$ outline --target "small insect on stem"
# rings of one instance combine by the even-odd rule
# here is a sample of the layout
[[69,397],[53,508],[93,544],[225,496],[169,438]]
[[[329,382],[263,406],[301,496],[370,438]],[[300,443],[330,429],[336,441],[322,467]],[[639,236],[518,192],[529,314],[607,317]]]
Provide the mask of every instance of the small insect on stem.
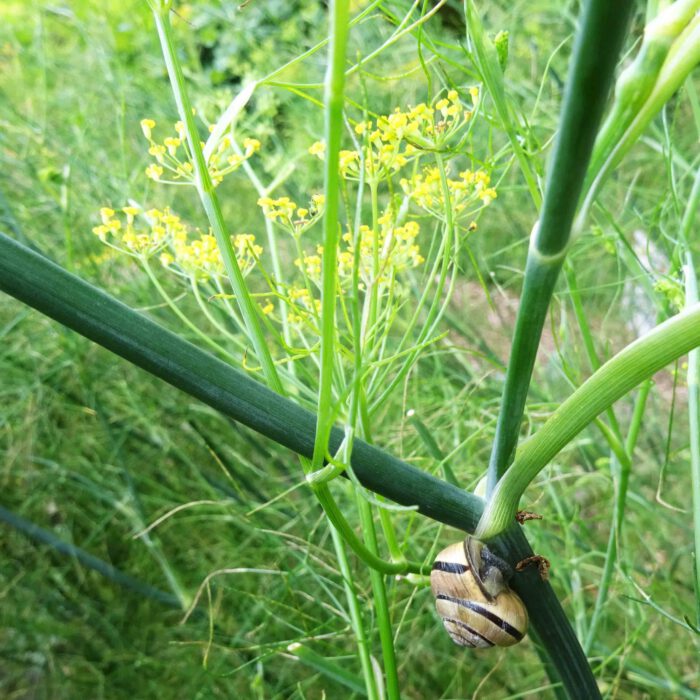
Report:
[[510,646],[520,641],[526,633],[528,621],[527,611],[521,599],[508,587],[507,582],[513,573],[512,567],[495,555],[481,542],[471,537],[451,545],[437,555],[431,574],[431,587],[436,600],[436,608],[449,635],[455,643],[462,646],[483,648],[495,646]]
[[542,520],[543,516],[534,512],[524,510],[520,510],[516,515],[517,522],[521,525],[530,520]]
[[551,565],[548,559],[540,555],[534,555],[524,559],[517,563],[515,569],[519,572],[523,570],[528,566],[533,564],[537,566],[540,577],[543,582],[549,580],[549,572]]

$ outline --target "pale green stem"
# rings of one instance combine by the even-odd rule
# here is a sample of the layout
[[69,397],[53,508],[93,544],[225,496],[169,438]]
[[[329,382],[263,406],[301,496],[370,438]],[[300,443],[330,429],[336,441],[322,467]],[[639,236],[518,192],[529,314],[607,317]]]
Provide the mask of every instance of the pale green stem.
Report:
[[[331,246],[325,241],[327,251],[332,250],[329,280],[324,279],[324,326],[322,330],[322,375],[319,393],[319,414],[313,463],[322,467],[333,422],[331,406],[334,338],[335,287],[328,284],[336,275],[335,257],[338,220],[338,154],[342,129],[342,116],[344,75],[343,68],[348,25],[348,0],[339,0],[333,7],[334,34],[339,34],[331,43],[332,67],[328,75],[327,123],[326,198],[325,232],[327,237],[333,236]],[[173,92],[181,119],[185,125],[189,147],[193,157],[197,189],[211,225],[247,329],[267,383],[276,393],[285,393],[265,339],[257,312],[236,259],[233,247],[204,157],[191,106],[186,90],[184,77],[175,49],[169,17],[169,2],[164,6],[153,6],[155,20]],[[419,565],[388,563],[371,554],[357,538],[335,503],[326,486],[313,488],[331,522],[338,528],[355,552],[370,566],[390,574],[420,569]],[[302,458],[301,463],[307,473],[312,470],[312,463]],[[330,267],[324,255],[326,267]]]
[[476,535],[485,540],[491,539],[511,525],[516,515],[520,498],[534,478],[551,460],[564,447],[587,425],[623,395],[664,367],[700,344],[700,303],[662,323],[653,330],[628,346],[601,367],[555,411],[538,432],[517,451],[514,463],[499,482],[481,518]]
[[230,353],[200,329],[193,323],[189,319],[181,310],[162,286],[153,271],[147,259],[143,258],[141,261],[146,272],[151,282],[168,306],[184,325],[206,344],[217,352],[221,354],[234,364],[238,364],[237,358]]
[[153,12],[167,69],[180,118],[185,127],[189,148],[193,158],[193,162],[196,188],[214,234],[250,339],[268,385],[279,393],[283,393],[283,388],[275,367],[261,327],[256,307],[248,291],[246,283],[236,258],[233,246],[218,200],[204,156],[189,97],[187,93],[184,76],[178,58],[169,17],[169,2],[165,9],[154,8]]
[[425,567],[418,563],[409,561],[386,562],[367,548],[358,538],[348,524],[338,506],[332,497],[328,485],[323,483],[313,485],[314,492],[321,503],[327,516],[331,522],[341,533],[344,539],[361,559],[371,568],[388,575],[414,573],[425,573]]
[[[696,626],[700,627],[700,350],[694,349],[689,353],[687,378],[689,413],[691,461],[692,505],[694,525],[695,592],[696,600]],[[698,303],[698,286],[691,252],[687,251],[684,270],[686,294],[686,303],[690,306]]]
[[[382,651],[386,681],[387,700],[399,700],[400,696],[392,629],[385,583],[383,574],[375,569],[370,569],[370,578],[373,594],[373,600]],[[371,505],[366,501],[361,493],[357,491],[356,498],[366,544],[369,550],[378,555],[378,546]]]
[[613,105],[599,133],[592,156],[586,183],[587,188],[638,113],[656,85],[661,69],[673,43],[700,7],[700,0],[678,0],[652,19],[645,28],[642,44],[634,60],[620,75],[617,80]]
[[696,15],[676,40],[668,53],[651,92],[627,127],[624,133],[608,150],[602,162],[588,173],[586,186],[584,190],[585,197],[574,226],[575,231],[583,230],[588,212],[605,178],[619,162],[637,140],[654,117],[683,83],[692,69],[700,62],[700,15]]
[[333,382],[335,358],[335,320],[337,285],[337,245],[339,233],[340,191],[339,155],[342,140],[346,49],[348,33],[349,11],[349,0],[332,0],[330,7],[330,27],[329,56],[325,87],[325,137],[326,147],[325,170],[325,195],[326,199],[323,223],[322,289],[321,336],[321,363],[318,398],[317,427],[312,465],[314,469],[321,469],[326,456],[328,441],[333,422]]
[[355,638],[366,690],[369,700],[380,700],[371,659],[370,645],[364,623],[360,604],[354,587],[352,574],[347,557],[343,540],[331,524],[331,535],[342,579],[348,605],[351,622]]
[[584,645],[584,650],[587,654],[592,647],[607,598],[614,569],[622,543],[621,538],[628,486],[631,469],[631,460],[643,417],[647,398],[652,386],[651,380],[647,380],[642,386],[638,395],[625,446],[625,452],[629,459],[626,465],[615,461],[617,457],[611,456],[611,471],[618,474],[612,524],[610,530],[603,573],[599,585],[593,613],[591,617]]

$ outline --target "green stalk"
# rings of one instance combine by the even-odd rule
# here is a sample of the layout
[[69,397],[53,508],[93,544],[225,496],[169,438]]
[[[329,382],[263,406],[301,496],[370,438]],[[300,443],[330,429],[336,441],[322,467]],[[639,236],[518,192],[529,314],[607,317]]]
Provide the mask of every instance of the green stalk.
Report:
[[528,390],[543,326],[553,289],[563,262],[588,163],[634,3],[630,0],[612,3],[607,0],[589,0],[584,7],[573,51],[573,58],[564,96],[560,124],[545,187],[545,194],[540,220],[533,230],[526,266],[524,284],[516,324],[487,479],[487,494],[491,494],[510,465],[516,446]]
[[696,15],[675,40],[662,66],[652,90],[627,126],[623,134],[601,154],[587,177],[584,200],[575,225],[575,230],[581,230],[593,201],[606,177],[614,168],[631,148],[652,120],[680,87],[693,69],[700,61],[700,15]]
[[[322,506],[326,515],[360,559],[372,569],[387,575],[414,573],[421,574],[429,573],[430,566],[423,566],[417,562],[402,560],[389,562],[385,561],[376,554],[376,547],[373,549],[362,543],[347,522],[342,512],[332,496],[326,483],[311,485],[314,492]],[[340,445],[338,441],[336,448]]]
[[229,279],[246,326],[248,336],[253,344],[256,355],[268,384],[275,391],[282,394],[282,386],[263,333],[256,307],[248,291],[246,283],[236,258],[233,246],[204,156],[199,134],[196,125],[181,66],[178,58],[169,17],[171,1],[151,5],[173,93],[180,118],[184,124],[189,148],[192,155],[197,191],[216,239]]
[[587,190],[593,180],[655,87],[660,71],[673,43],[700,7],[700,0],[678,0],[650,20],[645,28],[642,44],[634,60],[618,77],[615,88],[614,102],[596,140],[584,189]]
[[[289,646],[287,651],[300,661],[325,677],[338,683],[344,686],[354,693],[370,698],[372,700],[378,700],[376,693],[373,695],[368,692],[367,687],[359,682],[355,674],[349,672],[337,664],[318,654],[308,647],[300,643],[296,643]],[[370,666],[370,674],[372,670]]]
[[85,566],[95,571],[121,586],[129,589],[141,596],[155,600],[165,605],[183,610],[187,609],[188,602],[173,595],[155,588],[121,571],[110,564],[90,554],[80,547],[62,540],[49,531],[0,506],[0,519],[12,527],[36,541],[47,545],[59,553],[73,558]]
[[646,400],[653,384],[648,379],[641,387],[636,402],[625,446],[625,452],[628,458],[626,464],[621,464],[615,456],[611,456],[611,472],[618,475],[612,521],[610,530],[603,571],[599,585],[595,604],[586,635],[584,649],[588,655],[592,647],[608,594],[618,553],[621,548],[621,537],[631,465],[631,459],[643,418]]
[[[197,190],[213,231],[246,326],[248,336],[252,342],[267,384],[280,395],[285,393],[265,339],[256,308],[250,295],[238,263],[204,156],[186,89],[184,77],[176,52],[169,16],[170,0],[152,5],[154,17],[179,114],[185,126],[189,148],[194,160],[194,168]],[[374,560],[356,537],[334,502],[329,491],[316,488],[315,492],[334,525],[341,531],[358,555],[373,565],[382,565],[392,571],[394,565]],[[325,457],[328,434],[332,423],[329,417],[333,406],[327,394],[331,386],[323,380],[324,367],[319,394],[319,427],[316,441],[321,462]],[[341,69],[339,93],[336,75],[332,83],[330,99],[333,125],[338,118],[336,113],[339,108],[342,119],[342,83],[345,75]],[[332,314],[324,313],[325,322],[322,337],[327,337],[328,331],[334,332]],[[326,360],[326,372],[330,371],[332,379],[332,363],[328,371],[328,354],[333,359],[333,345],[326,345],[321,354]],[[344,39],[340,37],[332,49],[334,64],[337,51],[344,55]],[[339,12],[338,27],[342,26],[347,35],[347,6],[344,12]],[[327,289],[324,282],[324,312],[328,306]],[[311,468],[307,460],[302,460],[302,465],[308,473]],[[328,212],[334,206],[326,202],[326,218],[330,216]],[[336,187],[336,212],[335,217],[337,221],[337,191]],[[337,150],[335,176],[337,183]],[[338,139],[339,150],[339,132],[334,138]],[[332,157],[329,151],[328,160]]]
[[[313,414],[177,336],[98,289],[69,273],[37,253],[0,233],[0,288],[38,310],[210,406],[299,454],[309,457],[313,454],[316,418]],[[414,507],[424,515],[467,532],[473,532],[483,509],[483,500],[431,476],[356,438],[353,445],[352,468],[363,486],[401,505]],[[552,588],[533,571],[526,571],[517,576],[512,585],[526,604],[533,628],[572,698],[589,699],[600,697],[594,677],[573,631]],[[491,544],[497,554],[512,565],[533,554],[521,530],[514,526]],[[343,440],[344,432],[336,428],[331,432],[330,449],[335,453]]]
[[345,549],[344,541],[332,525],[331,534],[348,604],[351,623],[353,630],[364,681],[364,687],[369,700],[380,700],[371,659],[370,645],[363,619],[361,607],[354,587],[352,574]]
[[[700,350],[694,349],[689,353],[687,378],[689,413],[691,465],[692,501],[694,528],[695,585],[696,605],[696,626],[700,626]],[[686,302],[687,306],[698,305],[698,286],[691,252],[687,251],[684,269],[686,296]]]
[[340,193],[339,153],[342,141],[346,50],[348,33],[349,13],[349,0],[332,0],[330,6],[329,57],[325,87],[325,131],[326,147],[324,191],[326,199],[323,223],[322,290],[320,372],[317,412],[317,429],[312,464],[312,469],[319,469],[323,466],[328,448],[328,440],[334,420],[333,381],[335,354],[335,320],[337,285],[337,248],[339,229]]
[[[375,569],[370,569],[370,578],[373,594],[373,601],[379,634],[386,679],[386,695],[389,700],[399,700],[400,693],[393,638],[393,633],[384,577],[382,573]],[[378,554],[378,543],[370,505],[360,492],[356,492],[356,497],[367,548],[376,555]]]
[[516,454],[514,463],[498,484],[477,528],[477,537],[487,540],[504,531],[515,518],[520,498],[533,479],[551,460],[564,447],[589,423],[625,394],[664,367],[700,344],[700,303],[666,321],[622,350],[597,371],[558,408],[533,437],[526,441]]

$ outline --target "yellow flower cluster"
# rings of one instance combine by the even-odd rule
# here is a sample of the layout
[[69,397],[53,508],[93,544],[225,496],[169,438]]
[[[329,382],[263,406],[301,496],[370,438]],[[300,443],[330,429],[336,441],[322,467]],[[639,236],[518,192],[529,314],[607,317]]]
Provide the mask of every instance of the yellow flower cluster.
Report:
[[[469,207],[476,205],[478,201],[484,206],[489,205],[497,196],[496,190],[490,186],[490,176],[485,170],[466,170],[459,173],[459,179],[452,179],[446,178],[447,187],[453,211],[458,215],[462,213]],[[438,168],[434,166],[423,168],[422,173],[416,173],[410,178],[404,178],[400,180],[400,184],[405,194],[415,201],[420,207],[438,216],[444,212],[445,202],[445,193]]]
[[[409,221],[401,226],[393,226],[389,216],[385,215],[379,219],[382,228],[377,232],[365,225],[361,226],[359,232],[359,275],[366,286],[376,283],[380,285],[392,282],[396,284],[395,275],[401,271],[417,267],[424,262],[419,246],[415,242],[420,230],[419,224],[415,221]],[[339,255],[339,275],[341,279],[351,277],[356,252],[352,233],[348,232],[342,236],[348,248]]]
[[296,203],[286,196],[275,199],[268,197],[262,197],[258,199],[257,204],[262,207],[264,216],[268,219],[279,224],[296,236],[300,235],[316,222],[322,213],[325,202],[325,196],[321,194],[314,194],[309,203],[308,207],[299,207]]
[[[216,239],[210,232],[191,239],[187,225],[167,208],[163,210],[151,209],[142,213],[137,207],[123,207],[121,217],[112,209],[104,207],[100,210],[101,224],[93,228],[93,232],[106,244],[130,255],[147,258],[159,253],[159,260],[164,267],[180,275],[205,280],[222,276],[225,270]],[[252,234],[239,234],[231,238],[237,261],[244,275],[248,274],[263,251]],[[135,219],[140,213],[146,225],[138,228]]]
[[[177,240],[173,240],[169,250],[160,255],[160,260],[163,266],[177,273],[200,280],[205,281],[211,278],[217,278],[225,275],[225,269],[215,236],[208,232],[190,241],[187,237]],[[263,251],[262,247],[256,244],[254,234],[239,234],[231,237],[237,262],[244,276],[252,270]]]
[[168,239],[183,235],[186,229],[181,220],[167,209],[163,212],[156,210],[150,210],[144,215],[149,224],[148,228],[138,230],[135,224],[135,217],[141,213],[141,209],[127,205],[119,212],[107,207],[100,208],[101,224],[94,227],[92,232],[99,237],[102,242],[125,253],[132,255],[149,257],[164,247]]
[[[382,228],[377,234],[370,226],[362,225],[359,231],[359,254],[358,269],[363,288],[376,284],[396,283],[395,275],[404,270],[416,267],[424,262],[419,247],[415,242],[420,230],[419,223],[410,221],[401,226],[393,226],[390,215],[386,214],[379,219]],[[350,231],[343,235],[344,247],[339,251],[337,260],[339,281],[342,289],[351,286],[356,253],[354,236]],[[320,287],[322,266],[323,246],[317,246],[316,252],[295,260],[295,265],[302,270],[307,278]]]
[[309,322],[312,318],[317,319],[321,311],[321,300],[314,298],[306,287],[291,286],[287,291],[287,299],[289,306],[288,319],[291,324],[296,325]]
[[[356,124],[354,132],[365,140],[361,150],[344,150],[340,152],[340,172],[345,179],[358,180],[363,162],[366,176],[370,180],[380,178],[398,171],[422,150],[438,150],[463,127],[472,116],[472,110],[465,109],[456,90],[450,90],[445,97],[439,100],[433,107],[422,103],[403,112],[399,107],[389,114],[380,117],[375,121],[363,121]],[[309,148],[309,153],[321,159],[325,159],[325,144],[319,140]],[[478,102],[479,93],[477,88],[470,88],[470,95],[475,106]]]
[[[149,143],[148,153],[157,161],[147,167],[145,173],[151,179],[162,182],[194,182],[194,171],[191,154],[187,143],[185,125],[180,120],[174,126],[176,135],[165,138],[161,144],[153,140],[152,131],[157,123],[151,119],[144,119],[140,122],[143,134]],[[214,186],[218,185],[226,175],[238,169],[244,161],[248,159],[260,149],[260,141],[250,138],[243,139],[243,153],[236,152],[232,139],[228,135],[223,137],[209,157],[208,168]],[[166,170],[170,179],[162,180]]]

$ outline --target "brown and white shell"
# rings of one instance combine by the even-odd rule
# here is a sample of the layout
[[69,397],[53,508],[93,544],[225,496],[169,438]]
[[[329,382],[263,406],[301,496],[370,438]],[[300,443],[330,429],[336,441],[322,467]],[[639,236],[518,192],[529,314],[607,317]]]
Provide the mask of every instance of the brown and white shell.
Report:
[[518,643],[526,633],[528,622],[527,611],[520,597],[504,583],[496,594],[488,593],[478,572],[474,572],[466,540],[447,547],[437,555],[431,574],[431,588],[436,599],[436,607],[447,631],[454,642],[461,646],[482,648],[496,646],[508,646]]

